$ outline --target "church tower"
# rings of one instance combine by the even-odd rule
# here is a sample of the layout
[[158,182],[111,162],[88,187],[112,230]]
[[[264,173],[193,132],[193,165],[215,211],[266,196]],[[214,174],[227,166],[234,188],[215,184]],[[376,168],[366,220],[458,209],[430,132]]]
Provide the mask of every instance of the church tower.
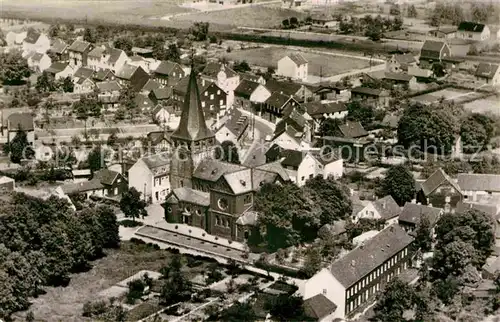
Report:
[[215,143],[215,137],[212,131],[207,127],[201,103],[199,90],[194,69],[192,68],[189,77],[188,85],[183,104],[180,122],[179,126],[172,134],[170,138],[174,149],[171,161],[170,170],[171,189],[175,189],[181,187],[192,187],[191,180],[195,169],[202,159],[213,157],[213,151]]

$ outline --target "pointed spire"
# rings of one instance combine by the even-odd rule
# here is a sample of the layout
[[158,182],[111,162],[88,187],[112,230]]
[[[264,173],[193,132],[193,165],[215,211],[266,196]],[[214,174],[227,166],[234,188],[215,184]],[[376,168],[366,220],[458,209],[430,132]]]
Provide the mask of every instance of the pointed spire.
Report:
[[177,129],[172,133],[171,138],[175,140],[187,141],[191,142],[212,138],[215,137],[211,130],[207,127],[201,103],[199,90],[194,69],[192,69],[190,74],[186,93],[184,99],[180,123]]

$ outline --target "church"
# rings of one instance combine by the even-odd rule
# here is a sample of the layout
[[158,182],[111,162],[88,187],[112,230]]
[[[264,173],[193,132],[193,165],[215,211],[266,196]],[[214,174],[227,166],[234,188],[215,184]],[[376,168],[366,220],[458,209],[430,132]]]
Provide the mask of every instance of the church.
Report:
[[198,85],[195,73],[191,71],[183,103],[180,124],[170,137],[173,151],[170,163],[170,180],[171,188],[170,192],[166,197],[163,206],[165,210],[165,217],[168,222],[186,224],[204,229],[207,233],[242,242],[248,238],[252,228],[257,223],[258,215],[253,209],[254,195],[264,183],[281,183],[289,180],[287,173],[279,162],[270,163],[254,167],[248,167],[216,160],[215,151],[217,144],[214,133],[207,127],[201,103]]

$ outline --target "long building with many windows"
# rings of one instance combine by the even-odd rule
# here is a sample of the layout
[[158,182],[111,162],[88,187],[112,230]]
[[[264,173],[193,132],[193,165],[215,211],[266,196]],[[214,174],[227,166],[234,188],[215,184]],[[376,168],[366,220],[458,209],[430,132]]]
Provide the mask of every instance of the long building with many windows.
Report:
[[409,235],[398,225],[394,224],[384,229],[372,238],[332,264],[329,268],[324,268],[307,281],[304,290],[303,296],[306,300],[321,293],[337,306],[332,317],[343,319],[361,311],[368,304],[374,300],[377,293],[382,290],[389,281],[410,267],[410,247],[414,239]]

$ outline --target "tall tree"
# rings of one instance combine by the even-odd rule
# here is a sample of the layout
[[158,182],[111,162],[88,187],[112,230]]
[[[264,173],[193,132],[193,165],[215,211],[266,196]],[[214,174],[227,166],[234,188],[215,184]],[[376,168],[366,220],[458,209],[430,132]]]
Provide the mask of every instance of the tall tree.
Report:
[[393,166],[387,170],[385,178],[382,180],[380,189],[379,194],[384,196],[387,195],[391,195],[398,204],[398,205],[403,206],[406,202],[410,201],[415,197],[416,193],[415,181],[413,176],[409,170],[403,165],[396,165],[398,166]]
[[209,27],[209,23],[207,22],[195,22],[191,28],[190,29],[190,33],[194,36],[195,40],[200,41],[204,41],[207,39]]
[[374,308],[375,315],[374,317],[374,321],[387,322],[397,322],[404,321],[403,316],[404,311],[412,308],[414,293],[413,288],[409,285],[396,278],[391,281],[386,287]]
[[217,321],[230,322],[252,322],[258,319],[256,314],[252,307],[249,303],[241,303],[237,301],[235,303],[225,310],[217,317]]
[[141,199],[141,193],[137,191],[134,187],[130,187],[128,191],[124,192],[120,201],[120,208],[126,217],[131,218],[134,222],[136,218],[142,215],[143,216],[147,214],[145,209],[146,205],[145,201]]
[[9,85],[18,85],[23,83],[25,78],[29,77],[31,73],[28,65],[27,60],[22,57],[21,52],[16,50],[17,51],[9,51],[8,53],[4,53],[0,54],[0,78],[4,84]]
[[284,322],[289,321],[302,321],[307,320],[304,310],[304,302],[302,298],[294,295],[290,296],[287,294],[281,294],[265,303],[265,308],[268,309],[273,319]]
[[417,18],[418,14],[418,13],[414,4],[412,4],[408,7],[407,16],[410,18]]
[[104,161],[104,152],[100,145],[95,147],[90,151],[88,155],[87,162],[92,174],[101,169],[105,166]]
[[84,29],[83,38],[83,40],[88,42],[91,43],[95,43],[96,41],[96,39],[95,30],[87,27],[87,28]]
[[416,249],[420,249],[423,252],[430,252],[432,245],[432,230],[431,223],[428,217],[424,215],[421,219],[417,226],[415,239],[414,246]]
[[32,159],[35,154],[33,149],[29,143],[26,132],[21,128],[19,128],[15,136],[12,140],[8,145],[8,151],[10,154],[10,158],[13,163],[20,163],[24,159]]
[[35,85],[35,89],[40,93],[45,93],[55,91],[57,88],[56,83],[53,77],[45,71],[37,78],[37,80]]

